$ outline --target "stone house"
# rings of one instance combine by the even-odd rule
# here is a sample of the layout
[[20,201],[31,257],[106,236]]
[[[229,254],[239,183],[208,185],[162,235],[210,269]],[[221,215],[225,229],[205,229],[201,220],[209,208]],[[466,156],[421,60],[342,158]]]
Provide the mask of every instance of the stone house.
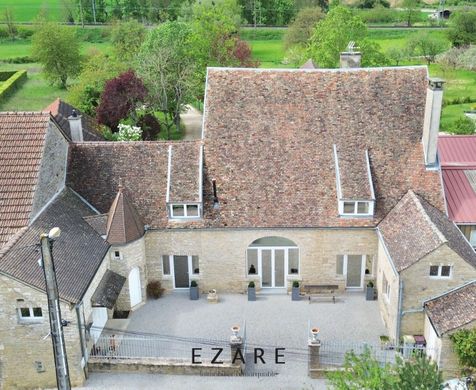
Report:
[[[341,291],[363,291],[368,279],[376,280],[382,314],[392,338],[397,339],[405,332],[424,333],[423,302],[476,278],[474,252],[456,227],[447,220],[438,162],[437,141],[442,98],[442,82],[428,79],[427,67],[322,70],[318,69],[283,70],[208,68],[202,138],[195,141],[119,142],[89,141],[71,136],[83,133],[76,115],[69,115],[70,138],[50,113],[0,114],[0,159],[21,170],[9,176],[9,169],[0,172],[6,178],[0,192],[12,197],[10,206],[0,210],[1,274],[0,319],[16,338],[2,334],[3,351],[0,356],[4,383],[19,385],[24,379],[15,371],[29,364],[30,382],[23,385],[54,385],[51,352],[47,323],[23,324],[22,313],[36,319],[35,313],[46,313],[41,273],[35,253],[24,253],[29,263],[19,264],[23,251],[13,249],[33,245],[38,232],[57,225],[66,233],[54,244],[56,261],[64,266],[60,280],[64,317],[72,324],[65,327],[74,383],[84,380],[88,353],[113,310],[130,311],[144,302],[147,283],[158,279],[167,290],[188,289],[192,280],[196,280],[201,291],[243,292],[252,280],[262,292],[287,293],[294,280],[304,284],[337,284]],[[20,158],[30,148],[29,139],[18,134],[37,134],[32,159]],[[21,345],[31,353],[26,359],[12,347],[30,333],[29,343]],[[61,248],[70,245],[75,256],[65,256]],[[21,197],[22,214],[11,212]],[[416,227],[407,222],[413,215],[419,219]],[[48,131],[55,135],[56,143],[48,141]],[[12,145],[4,148],[2,139],[12,140]],[[74,219],[66,209],[76,209]],[[68,288],[74,288],[75,295],[68,295]],[[83,271],[77,264],[89,264]],[[423,281],[426,288],[417,287]]]

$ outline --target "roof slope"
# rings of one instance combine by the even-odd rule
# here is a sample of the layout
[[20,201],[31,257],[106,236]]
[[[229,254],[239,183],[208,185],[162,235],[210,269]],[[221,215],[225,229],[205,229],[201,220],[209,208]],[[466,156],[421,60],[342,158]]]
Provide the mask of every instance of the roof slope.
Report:
[[68,117],[72,115],[73,110],[82,115],[81,121],[83,132],[83,141],[100,141],[105,139],[98,130],[98,125],[95,119],[86,114],[82,113],[77,109],[59,98],[58,98],[44,110],[50,112],[53,116],[66,135],[71,141],[71,132]]
[[0,113],[0,247],[7,242],[10,237],[21,228],[27,226],[32,208],[34,193],[37,182],[50,119],[50,113],[30,112],[19,112],[17,113]]
[[[215,223],[224,226],[256,226],[265,227],[288,226],[375,226],[395,205],[409,189],[414,189],[443,209],[443,201],[439,173],[425,170],[421,140],[426,97],[427,67],[404,68],[325,70],[268,70],[209,68],[208,73],[204,118],[204,156],[206,175],[204,186],[208,210]],[[364,156],[365,150],[369,150],[370,164],[377,199],[375,219],[339,218],[336,197],[336,177],[333,154],[333,144],[338,144],[340,160],[351,159],[345,152]],[[212,210],[212,178],[216,179],[220,209]]]
[[135,240],[143,236],[144,232],[144,225],[140,220],[140,218],[137,212],[124,193],[122,185],[120,184],[118,192],[109,212],[106,229],[107,235],[107,241],[111,244],[124,244]]
[[61,298],[73,303],[79,302],[89,285],[104,257],[108,250],[109,246],[93,228],[83,220],[83,216],[95,214],[82,200],[69,189],[65,189],[31,225],[0,260],[0,272],[4,273],[31,285],[44,290],[44,278],[42,269],[38,261],[41,257],[39,242],[40,234],[47,232],[53,227],[58,226],[62,232],[60,237],[53,243],[53,255],[57,277],[59,293]]
[[438,139],[438,150],[440,163],[442,167],[453,166],[471,166],[476,167],[476,136],[471,135],[465,136],[454,136],[440,135]]
[[169,202],[199,202],[201,199],[199,191],[200,183],[200,151],[201,147],[200,143],[194,143],[187,142],[185,143],[178,143],[171,145],[170,152],[171,153],[170,160],[170,175]]
[[476,280],[441,296],[425,302],[424,306],[427,314],[431,321],[439,337],[446,333],[459,328],[476,320]]
[[476,268],[476,254],[473,250],[460,231],[442,212],[431,205],[425,200],[410,190],[382,221],[378,227],[397,271],[403,271],[440,246],[446,244],[467,262]]

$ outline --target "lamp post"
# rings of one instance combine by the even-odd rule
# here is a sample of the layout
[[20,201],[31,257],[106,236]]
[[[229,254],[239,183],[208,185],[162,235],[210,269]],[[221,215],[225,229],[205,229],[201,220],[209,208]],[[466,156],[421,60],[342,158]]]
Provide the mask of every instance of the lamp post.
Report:
[[60,236],[61,230],[57,227],[53,227],[48,234],[40,234],[42,261],[42,265],[44,273],[47,296],[51,334],[55,363],[57,384],[58,390],[70,390],[71,388],[66,352],[61,315],[59,297],[55,270],[52,253],[53,241]]

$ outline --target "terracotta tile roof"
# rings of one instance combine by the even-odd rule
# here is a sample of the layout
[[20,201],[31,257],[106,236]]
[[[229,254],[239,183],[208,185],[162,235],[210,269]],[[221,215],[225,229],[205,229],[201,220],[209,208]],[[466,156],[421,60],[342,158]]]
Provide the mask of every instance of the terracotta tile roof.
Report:
[[[205,208],[216,225],[225,226],[289,227],[312,226],[375,226],[395,205],[409,189],[414,189],[443,210],[443,201],[439,173],[425,169],[421,142],[427,83],[427,67],[400,68],[331,70],[267,70],[210,68],[208,74],[204,118]],[[339,158],[351,160],[354,154],[361,156],[368,150],[376,197],[375,219],[342,218],[338,216],[333,148],[334,143],[346,152],[339,153]],[[216,179],[220,209],[212,210],[212,179]],[[348,184],[349,188],[356,188],[366,180],[361,173],[355,179],[355,185]]]
[[57,225],[61,230],[61,236],[54,242],[53,253],[60,297],[65,300],[74,303],[79,302],[84,294],[109,248],[109,244],[84,221],[82,217],[95,214],[82,200],[69,189],[65,189],[33,223],[29,226],[4,255],[0,259],[0,272],[44,290],[44,278],[42,269],[37,261],[42,257],[39,246],[39,235],[46,232]]
[[169,202],[198,202],[201,200],[199,188],[200,186],[200,155],[201,145],[198,143],[177,143],[170,146],[171,157],[169,198]]
[[106,228],[107,240],[110,244],[124,244],[135,240],[143,236],[144,232],[144,225],[141,221],[137,212],[124,193],[122,185],[120,185],[118,192],[108,214],[107,224]]
[[37,182],[44,145],[50,119],[50,113],[32,112],[24,112],[10,113],[0,113],[0,247],[7,242],[9,238],[21,228],[27,226],[30,219],[35,189]]
[[441,296],[428,301],[424,303],[425,310],[433,326],[439,337],[447,333],[457,329],[472,322],[476,321],[476,280],[470,283],[449,292]]
[[45,109],[45,111],[50,112],[66,135],[71,141],[71,132],[68,117],[72,115],[73,110],[82,115],[81,121],[83,132],[83,141],[99,141],[104,140],[104,138],[98,129],[98,125],[95,119],[77,109],[59,98],[58,98]]
[[446,244],[471,265],[476,266],[476,254],[457,227],[439,210],[432,206],[420,196],[416,195],[413,191],[409,191],[388,214],[378,226],[380,232],[397,271],[403,271],[440,246]]
[[340,185],[342,199],[354,199],[369,200],[373,199],[372,192],[370,185],[371,174],[369,178],[369,173],[367,161],[366,151],[359,150],[354,148],[350,148],[346,149],[336,144],[336,150],[339,172]]

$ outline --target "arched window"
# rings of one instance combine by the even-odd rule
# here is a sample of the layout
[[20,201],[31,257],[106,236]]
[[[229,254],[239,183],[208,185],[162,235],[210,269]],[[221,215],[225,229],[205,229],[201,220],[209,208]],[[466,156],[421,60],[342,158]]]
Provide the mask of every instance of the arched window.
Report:
[[259,276],[262,288],[273,287],[277,288],[286,287],[286,279],[288,275],[299,275],[299,248],[292,240],[282,237],[272,236],[257,239],[250,244],[247,250],[247,275],[254,275]]

